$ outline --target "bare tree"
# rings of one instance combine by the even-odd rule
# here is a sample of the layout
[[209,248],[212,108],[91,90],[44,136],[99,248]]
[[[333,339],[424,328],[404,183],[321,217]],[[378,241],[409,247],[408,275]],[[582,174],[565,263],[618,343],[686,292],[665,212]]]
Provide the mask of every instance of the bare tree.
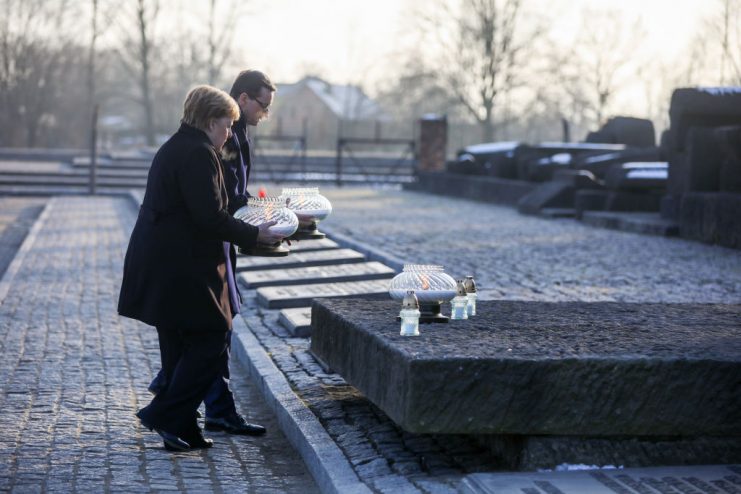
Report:
[[115,27],[118,35],[118,45],[116,49],[121,65],[130,78],[134,80],[138,88],[138,93],[133,98],[141,108],[144,121],[144,134],[147,145],[154,146],[156,139],[155,114],[154,101],[152,89],[153,69],[157,62],[155,30],[160,11],[160,0],[130,0],[121,5],[121,11],[110,11],[108,19],[108,23]]
[[565,53],[552,55],[549,71],[555,76],[558,93],[554,97],[558,99],[563,117],[584,126],[598,126],[603,124],[608,114],[613,111],[616,98],[643,69],[644,63],[637,55],[646,35],[639,20],[635,21],[629,28],[625,27],[618,12],[608,11],[597,11],[588,9],[583,11],[582,27],[573,47]]
[[[207,65],[207,79],[209,84],[216,85],[220,80],[224,66],[231,56],[236,25],[244,12],[245,1],[232,0],[225,4],[216,0],[210,0],[208,18],[208,51],[206,59]],[[223,5],[227,5],[223,8],[219,8]]]
[[48,1],[37,0],[1,0],[0,5],[0,102],[0,145],[24,145],[30,147],[38,146],[43,131],[58,124],[64,117],[55,113],[58,99],[65,90],[66,78],[71,75],[76,66],[79,53],[74,48],[70,23],[76,13],[75,9],[65,0]]
[[497,123],[506,112],[504,108],[507,97],[522,82],[521,76],[525,60],[543,31],[539,25],[524,25],[522,13],[524,0],[461,0],[458,10],[453,10],[445,5],[440,5],[437,11],[423,17],[422,30],[435,46],[435,61],[430,65],[438,83],[451,97],[451,102],[462,106],[470,117],[477,122],[481,130],[481,138],[486,141],[495,139]]

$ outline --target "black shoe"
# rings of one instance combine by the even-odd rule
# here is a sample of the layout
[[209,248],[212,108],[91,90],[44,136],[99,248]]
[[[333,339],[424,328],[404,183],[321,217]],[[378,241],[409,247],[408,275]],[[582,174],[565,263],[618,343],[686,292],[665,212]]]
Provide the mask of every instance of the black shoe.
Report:
[[225,417],[215,418],[206,417],[204,424],[206,430],[213,431],[224,431],[231,434],[258,436],[266,433],[266,429],[260,425],[247,423],[243,417],[237,413],[233,413]]
[[[201,432],[200,428],[197,428],[193,433],[189,434],[185,434],[182,436],[189,444],[191,449],[205,449],[213,447],[214,443],[213,440],[204,437]],[[167,445],[165,445],[166,449],[170,450]]]
[[155,427],[141,416],[141,410],[136,413],[142,425],[149,430],[155,432],[161,436],[166,446],[169,446],[168,450],[173,451],[184,451],[190,449],[190,444],[176,435],[161,429]]
[[169,451],[186,451],[191,449],[191,445],[179,437],[164,430],[155,428],[154,431],[162,437],[165,447]]

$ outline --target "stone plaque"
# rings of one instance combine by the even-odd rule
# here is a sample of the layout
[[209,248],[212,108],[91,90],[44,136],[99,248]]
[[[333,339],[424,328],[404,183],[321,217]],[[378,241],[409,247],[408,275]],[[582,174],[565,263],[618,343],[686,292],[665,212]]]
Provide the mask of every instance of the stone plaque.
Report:
[[270,309],[309,306],[313,298],[338,297],[344,298],[365,295],[375,295],[388,294],[389,280],[374,280],[372,281],[359,281],[353,282],[277,287],[265,287],[257,289],[257,300],[260,305]]
[[278,286],[323,283],[330,283],[350,281],[357,281],[392,278],[395,273],[393,269],[378,262],[366,262],[362,263],[342,264],[326,266],[311,266],[287,269],[275,269],[243,272],[239,276],[240,280],[249,288],[257,288],[265,286]]
[[285,257],[240,256],[237,260],[237,271],[247,271],[282,268],[283,269],[306,266],[314,266],[340,264],[362,262],[365,260],[364,255],[352,249],[336,249],[332,250],[291,253]]
[[292,241],[290,248],[291,252],[307,252],[325,250],[334,249],[338,249],[339,245],[334,241],[328,238],[323,239]]
[[279,316],[279,321],[289,332],[293,337],[309,337],[311,334],[311,307],[301,307],[297,308],[281,309]]
[[488,473],[476,473],[465,476],[458,492],[493,494],[515,494],[529,493],[538,494],[583,492],[593,494],[673,493],[693,493],[712,494],[731,492],[739,492],[741,479],[734,466],[713,465],[709,466],[696,466],[636,468],[556,472]]

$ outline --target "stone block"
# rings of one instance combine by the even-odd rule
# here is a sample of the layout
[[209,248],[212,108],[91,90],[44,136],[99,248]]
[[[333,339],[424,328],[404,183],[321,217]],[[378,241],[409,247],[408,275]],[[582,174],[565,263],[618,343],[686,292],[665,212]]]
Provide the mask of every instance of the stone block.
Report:
[[420,337],[399,337],[398,304],[390,300],[331,300],[315,300],[312,307],[312,353],[353,385],[401,427],[410,432],[435,433],[595,436],[648,436],[652,437],[741,436],[741,309],[741,305],[697,304],[561,303],[498,301],[480,301],[476,318],[422,327]]
[[258,304],[269,309],[300,307],[310,305],[312,300],[316,298],[337,297],[353,297],[374,295],[379,296],[388,296],[389,280],[372,280],[370,281],[360,281],[341,283],[302,285],[279,287],[263,287],[256,290]]
[[520,198],[534,189],[538,184],[517,180],[483,176],[470,176],[444,172],[438,173],[432,173],[418,172],[417,177],[417,182],[403,185],[404,189],[426,192],[490,203],[516,205]]
[[364,255],[352,249],[336,249],[321,251],[291,253],[285,257],[238,256],[237,260],[236,271],[251,271],[273,269],[285,269],[301,267],[329,265],[362,262],[365,260]]
[[741,193],[741,126],[716,128],[715,133],[721,149],[722,155],[722,160],[719,173],[719,187],[720,191]]
[[565,181],[550,181],[538,185],[538,187],[520,199],[517,204],[518,212],[525,214],[536,214],[544,208],[568,208],[573,207],[575,188],[572,184]]
[[735,87],[721,87],[719,88],[681,88],[675,89],[671,96],[669,113],[671,130],[673,134],[672,143],[674,150],[683,151],[687,142],[686,135],[691,127],[716,127],[741,124],[741,88]]
[[340,246],[334,241],[328,238],[323,239],[307,240],[293,241],[290,247],[291,252],[294,253],[301,252],[301,253],[314,251],[336,249]]
[[379,262],[360,262],[354,263],[320,266],[313,266],[285,269],[274,269],[242,272],[238,275],[240,280],[249,288],[257,288],[265,286],[279,286],[321,283],[332,283],[348,281],[356,281],[391,278],[396,274],[393,269]]
[[311,307],[300,307],[296,308],[282,309],[279,314],[279,321],[282,326],[287,329],[290,334],[295,337],[309,337],[311,334]]
[[682,195],[678,221],[682,237],[698,240],[709,243],[715,243],[727,247],[741,249],[741,193],[706,193],[695,192]]

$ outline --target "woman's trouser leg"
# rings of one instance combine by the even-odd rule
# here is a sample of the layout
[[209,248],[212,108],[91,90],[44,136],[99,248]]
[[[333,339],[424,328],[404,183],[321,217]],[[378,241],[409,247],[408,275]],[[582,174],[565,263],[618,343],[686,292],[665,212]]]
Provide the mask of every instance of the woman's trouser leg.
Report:
[[187,435],[197,426],[196,417],[196,410],[228,359],[227,346],[227,332],[215,331],[195,331],[173,330],[162,331],[158,329],[163,358],[163,369],[170,382],[165,390],[154,398],[150,404],[141,411],[151,424],[168,432],[179,435]]

